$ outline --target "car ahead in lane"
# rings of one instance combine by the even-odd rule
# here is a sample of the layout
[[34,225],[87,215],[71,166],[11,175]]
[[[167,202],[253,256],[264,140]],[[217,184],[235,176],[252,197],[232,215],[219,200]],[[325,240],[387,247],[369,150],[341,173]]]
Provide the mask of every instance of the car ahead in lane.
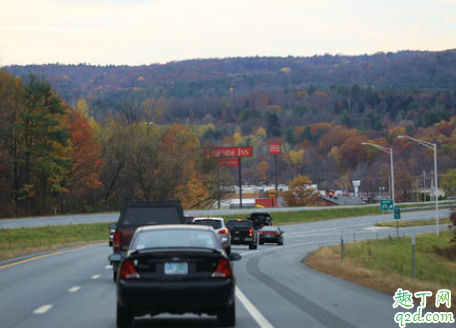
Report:
[[259,241],[260,245],[264,244],[265,243],[276,243],[279,245],[283,245],[284,241],[283,232],[280,227],[276,226],[265,226],[259,230]]
[[228,256],[224,250],[216,233],[211,227],[192,225],[164,225],[138,228],[133,237],[127,254],[120,266],[116,284],[117,292],[117,328],[131,327],[135,316],[156,315],[163,313],[180,314],[189,313],[216,315],[224,326],[235,326],[235,281],[231,261],[240,260],[241,256],[235,253]]
[[250,217],[248,219],[252,221],[254,229],[260,229],[264,226],[271,226],[272,224],[272,218],[270,214],[268,213],[258,212],[256,213],[251,213]]
[[249,249],[257,249],[258,243],[258,232],[254,229],[252,221],[248,220],[238,219],[234,219],[232,220],[228,220],[226,223],[231,235],[231,245],[249,245]]
[[193,224],[211,226],[217,233],[221,241],[222,245],[229,256],[231,250],[231,236],[230,232],[227,227],[223,218],[213,217],[197,217],[193,219]]
[[120,215],[118,222],[110,225],[110,229],[115,231],[113,236],[113,240],[112,244],[113,252],[108,259],[113,268],[113,278],[115,282],[120,263],[127,251],[132,237],[138,227],[151,225],[172,224],[185,224],[186,222],[182,208],[179,201],[156,201],[152,202],[146,201],[125,202]]

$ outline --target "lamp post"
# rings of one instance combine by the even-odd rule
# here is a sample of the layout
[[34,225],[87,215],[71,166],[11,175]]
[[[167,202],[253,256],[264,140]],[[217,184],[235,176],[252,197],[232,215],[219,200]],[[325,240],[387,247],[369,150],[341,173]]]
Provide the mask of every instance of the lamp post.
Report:
[[392,195],[393,207],[394,209],[395,200],[395,196],[394,179],[394,175],[393,156],[393,149],[382,146],[372,143],[363,142],[362,145],[368,145],[378,149],[386,153],[390,154],[391,174],[391,191]]
[[428,142],[426,141],[407,136],[399,135],[398,138],[406,138],[416,142],[417,143],[431,149],[433,149],[434,155],[434,194],[435,200],[436,232],[437,236],[439,236],[439,226],[438,193],[438,182],[437,161],[437,144]]

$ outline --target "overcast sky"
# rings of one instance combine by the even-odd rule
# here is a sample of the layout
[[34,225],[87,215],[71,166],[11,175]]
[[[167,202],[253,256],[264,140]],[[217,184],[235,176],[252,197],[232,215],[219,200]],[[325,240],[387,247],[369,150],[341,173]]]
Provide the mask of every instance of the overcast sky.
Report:
[[134,65],[169,62],[175,60],[202,58],[252,56],[307,56],[326,54],[371,54],[379,51],[418,50],[442,50],[456,48],[456,0],[0,0],[0,65],[57,63],[70,64],[86,63],[91,64],[123,64]]

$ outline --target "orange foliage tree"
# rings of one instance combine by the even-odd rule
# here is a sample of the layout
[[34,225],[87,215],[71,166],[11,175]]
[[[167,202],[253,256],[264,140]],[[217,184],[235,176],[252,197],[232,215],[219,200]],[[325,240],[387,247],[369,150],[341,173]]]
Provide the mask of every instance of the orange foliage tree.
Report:
[[99,178],[102,161],[100,155],[101,151],[101,147],[95,135],[94,131],[91,127],[87,118],[78,112],[72,111],[70,115],[70,129],[71,137],[72,157],[71,161],[72,163],[68,178],[68,188],[71,196],[67,200],[68,205],[72,208],[79,208],[90,205],[95,205],[87,203],[92,199],[92,191],[97,189],[101,186],[101,182]]
[[289,185],[289,190],[283,193],[284,199],[288,206],[308,206],[315,205],[318,199],[318,194],[311,186],[312,184],[307,176],[303,175],[298,175]]

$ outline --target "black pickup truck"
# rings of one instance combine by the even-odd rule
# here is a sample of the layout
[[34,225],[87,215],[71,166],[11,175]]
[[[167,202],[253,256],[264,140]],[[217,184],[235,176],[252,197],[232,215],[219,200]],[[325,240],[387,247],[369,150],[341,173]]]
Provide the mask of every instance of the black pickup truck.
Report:
[[255,213],[251,213],[250,217],[248,219],[252,221],[254,229],[260,229],[264,226],[272,226],[272,222],[273,220],[270,214],[265,212],[257,212]]
[[257,249],[258,245],[258,232],[254,229],[252,221],[248,220],[238,219],[234,219],[232,220],[228,220],[226,223],[231,235],[231,245],[249,245],[249,249]]
[[183,212],[183,210],[179,201],[158,201],[154,202],[142,201],[136,201],[134,202],[126,202],[121,211],[119,219],[117,223],[113,223],[108,227],[115,230],[112,243],[113,249],[113,253],[108,258],[113,268],[113,279],[116,280],[119,266],[128,249],[131,240],[137,228],[143,226],[149,225],[172,224],[187,224]]

